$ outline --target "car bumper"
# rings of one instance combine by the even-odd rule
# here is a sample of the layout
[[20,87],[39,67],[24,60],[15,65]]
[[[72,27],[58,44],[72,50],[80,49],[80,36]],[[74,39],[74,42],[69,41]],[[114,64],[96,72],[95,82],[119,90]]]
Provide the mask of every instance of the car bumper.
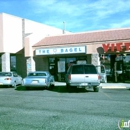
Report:
[[12,83],[10,82],[4,83],[0,82],[0,86],[8,85],[12,85]]
[[49,84],[22,84],[22,86],[31,87],[49,87],[51,85]]
[[80,88],[84,88],[88,87],[89,88],[93,88],[95,86],[99,86],[101,84],[99,83],[68,83],[69,86],[74,87]]

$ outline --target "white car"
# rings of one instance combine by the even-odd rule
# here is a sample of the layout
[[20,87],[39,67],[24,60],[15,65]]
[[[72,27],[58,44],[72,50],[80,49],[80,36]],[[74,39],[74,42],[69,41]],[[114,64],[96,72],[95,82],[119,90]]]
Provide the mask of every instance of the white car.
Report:
[[17,85],[21,85],[22,83],[22,77],[20,76],[15,72],[0,72],[0,85],[2,86],[6,85],[7,86],[13,86],[11,87],[17,88]]
[[33,87],[39,87],[48,88],[49,89],[53,87],[55,82],[54,77],[55,76],[53,76],[48,72],[50,71],[36,71],[28,73],[27,77],[24,78],[22,83],[22,87],[23,86],[28,89],[28,88]]

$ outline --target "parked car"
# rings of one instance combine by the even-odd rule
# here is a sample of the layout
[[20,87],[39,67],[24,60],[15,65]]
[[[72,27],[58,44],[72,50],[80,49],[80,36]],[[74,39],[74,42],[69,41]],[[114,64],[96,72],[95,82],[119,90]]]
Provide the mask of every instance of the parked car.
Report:
[[15,72],[0,72],[0,85],[4,85],[11,86],[15,88],[18,86],[16,85],[21,85],[22,83],[22,77],[20,76]]
[[54,86],[55,81],[53,76],[48,72],[50,71],[33,71],[35,72],[31,72],[27,75],[28,76],[24,78],[22,83],[22,87],[23,86],[27,88],[32,87],[43,87],[49,89],[53,86]]
[[95,66],[91,64],[74,64],[70,66],[68,70],[65,78],[67,87],[67,89],[72,88],[70,87],[83,88],[87,89],[89,88],[93,88],[94,91],[97,92],[99,91],[99,87],[98,87],[100,84],[100,75],[99,75]]
[[107,72],[104,65],[99,65],[97,66],[96,67],[98,72],[100,76],[100,82],[103,83],[107,83]]

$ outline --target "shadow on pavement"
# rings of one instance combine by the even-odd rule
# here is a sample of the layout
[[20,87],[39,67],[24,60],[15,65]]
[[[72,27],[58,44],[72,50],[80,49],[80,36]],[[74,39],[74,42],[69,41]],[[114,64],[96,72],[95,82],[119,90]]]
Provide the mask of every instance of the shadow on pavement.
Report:
[[86,90],[82,88],[72,88],[68,90],[65,86],[56,86],[50,89],[48,89],[40,87],[31,87],[27,88],[20,86],[18,87],[16,87],[18,88],[14,90],[19,91],[39,91],[43,90],[41,91],[46,90],[53,92],[64,93],[80,93],[93,92],[93,90]]
[[5,85],[1,85],[0,88],[12,88],[12,86]]
[[50,91],[62,93],[81,93],[92,92],[94,92],[90,90],[86,90],[82,88],[70,88],[69,90],[64,86],[55,86],[54,88],[50,90]]
[[21,91],[27,91],[25,90],[30,91],[41,90],[39,91],[44,90],[46,89],[42,87],[29,87],[25,88],[27,87],[18,86],[17,89],[14,90]]

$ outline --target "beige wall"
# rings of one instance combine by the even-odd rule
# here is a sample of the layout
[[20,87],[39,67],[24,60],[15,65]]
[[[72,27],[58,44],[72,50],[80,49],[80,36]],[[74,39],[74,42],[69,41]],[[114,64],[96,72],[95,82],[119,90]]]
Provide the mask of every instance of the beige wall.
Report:
[[100,52],[101,54],[103,52],[102,48],[102,44],[100,43],[101,44],[98,43],[96,44],[91,44],[87,45],[87,54],[94,54],[92,53],[96,54]]
[[49,70],[48,66],[49,68],[48,62],[48,58],[46,57],[35,57],[36,69],[38,71],[48,71]]

